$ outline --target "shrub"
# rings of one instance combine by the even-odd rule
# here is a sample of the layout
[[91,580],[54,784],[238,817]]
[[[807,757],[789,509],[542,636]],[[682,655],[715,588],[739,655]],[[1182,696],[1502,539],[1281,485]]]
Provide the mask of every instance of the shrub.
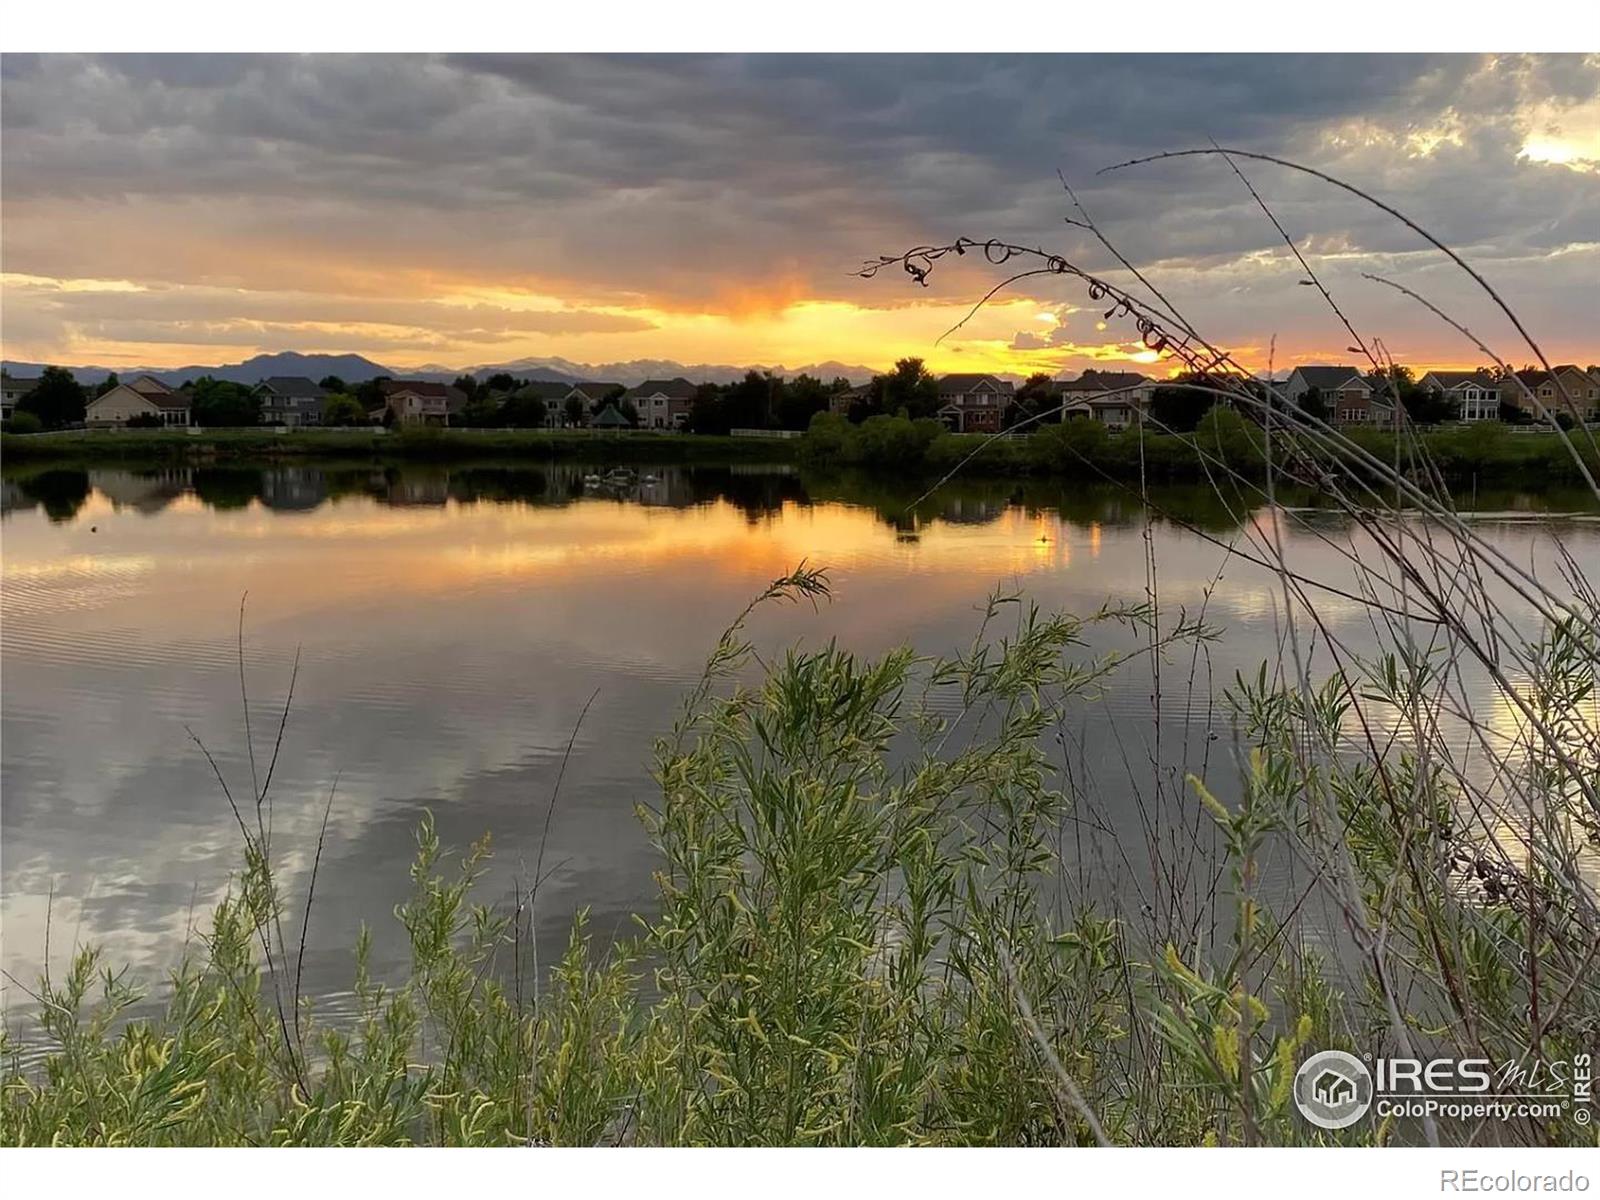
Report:
[[[1490,793],[1472,794],[1434,718],[1453,664],[1383,653],[1322,683],[1240,675],[1226,694],[1241,770],[1189,778],[1186,826],[1218,847],[1190,890],[1178,885],[1155,907],[1104,908],[1067,884],[1106,848],[1064,856],[1059,830],[1078,822],[1051,753],[1067,715],[1127,664],[1211,640],[1210,630],[1138,607],[1056,617],[996,595],[969,650],[946,659],[919,659],[908,646],[866,661],[833,646],[788,652],[748,687],[754,654],[739,619],[723,636],[655,760],[659,795],[640,813],[660,857],[658,906],[639,944],[596,949],[582,913],[544,987],[527,980],[531,890],[501,909],[473,903],[488,844],[451,863],[428,816],[419,827],[410,898],[395,910],[410,945],[408,972],[390,987],[372,978],[368,935],[357,940],[350,1021],[321,1024],[294,993],[271,843],[256,808],[237,809],[245,860],[236,886],[214,912],[198,958],[176,971],[164,1016],[127,1019],[139,993],[88,949],[38,993],[43,1060],[0,1079],[0,1141],[9,1144],[763,1144],[1368,1143],[1419,1137],[1416,1127],[1386,1120],[1323,1133],[1296,1116],[1289,1094],[1296,1066],[1311,1050],[1520,1060],[1534,1036],[1542,1059],[1571,1062],[1600,1020],[1600,987],[1592,972],[1594,886],[1576,868],[1579,832],[1597,830],[1585,782],[1600,774],[1600,742],[1582,712],[1597,670],[1591,608],[1520,644],[1529,676],[1518,688],[1545,749],[1489,768],[1537,794],[1540,864],[1470,817]],[[1574,1110],[1498,1129],[1515,1142],[1582,1145],[1593,1136]],[[1331,968],[1312,948],[1330,936],[1299,914],[1310,897],[1348,936]],[[802,570],[772,584],[763,601],[824,597],[826,579]],[[1281,905],[1262,887],[1263,867],[1286,851],[1302,869]],[[1129,628],[1128,649],[1105,651],[1113,625]]]
[[16,411],[12,417],[5,423],[5,432],[17,434],[34,434],[42,431],[43,424],[39,417],[30,412]]
[[1112,436],[1103,424],[1091,418],[1080,417],[1067,419],[1056,425],[1045,427],[1032,435],[1031,441],[1040,462],[1049,469],[1071,475],[1085,475],[1094,473],[1094,467],[1107,459]]
[[856,449],[852,458],[864,465],[888,468],[916,467],[924,463],[928,447],[945,431],[940,422],[930,419],[911,420],[903,416],[878,415],[870,417],[855,428]]

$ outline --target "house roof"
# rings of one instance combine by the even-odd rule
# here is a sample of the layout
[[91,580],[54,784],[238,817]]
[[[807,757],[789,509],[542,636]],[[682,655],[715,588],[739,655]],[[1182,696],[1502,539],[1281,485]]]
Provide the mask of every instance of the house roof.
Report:
[[1344,388],[1353,377],[1358,385],[1370,389],[1370,385],[1359,370],[1353,366],[1331,365],[1297,366],[1290,375],[1298,374],[1308,386],[1316,387],[1319,391]]
[[126,384],[119,384],[119,387],[125,387],[141,396],[163,410],[179,411],[191,408],[192,401],[190,392],[175,390],[158,380],[148,375],[144,375]]
[[1115,372],[1089,369],[1082,372],[1077,379],[1068,381],[1055,381],[1051,386],[1052,393],[1059,394],[1078,392],[1097,392],[1136,388],[1153,382],[1147,377],[1137,372]]
[[17,390],[30,391],[40,383],[40,377],[17,377],[5,374],[3,381],[4,387],[8,390]]
[[570,391],[572,386],[561,381],[541,380],[530,380],[512,394],[520,399],[538,399],[548,401],[563,399]]
[[1495,381],[1483,371],[1437,370],[1428,372],[1423,376],[1424,380],[1431,378],[1447,391],[1470,384],[1493,385]]
[[266,389],[276,396],[287,399],[320,399],[327,395],[327,391],[307,377],[293,377],[281,376],[264,378],[257,386],[257,390]]
[[1014,390],[1013,385],[990,374],[976,373],[955,373],[942,376],[937,383],[938,391],[942,394],[971,392],[984,383],[989,383],[996,392],[1005,392]]
[[628,389],[624,398],[633,399],[649,397],[660,394],[674,400],[692,401],[695,396],[696,386],[680,376],[667,380],[646,380],[636,387]]
[[591,421],[591,426],[610,427],[628,426],[629,422],[618,410],[614,405],[607,404]]
[[1515,378],[1519,380],[1530,389],[1535,388],[1551,380],[1551,373],[1540,369],[1525,369],[1514,372]]
[[581,381],[571,386],[568,395],[572,391],[578,391],[588,398],[595,401],[603,400],[607,396],[624,387],[620,383],[585,381]]
[[186,410],[191,407],[190,393],[179,391],[154,391],[138,389],[133,383],[121,383],[109,390],[102,395],[91,398],[86,406],[90,408],[119,392],[126,391],[159,409],[177,411]]
[[131,389],[141,394],[152,398],[163,395],[172,395],[175,390],[149,374],[140,376],[127,384]]

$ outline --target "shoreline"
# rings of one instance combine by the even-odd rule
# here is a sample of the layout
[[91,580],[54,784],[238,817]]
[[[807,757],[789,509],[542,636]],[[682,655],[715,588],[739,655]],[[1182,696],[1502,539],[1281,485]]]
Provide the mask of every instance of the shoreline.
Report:
[[[305,461],[379,462],[392,461],[660,464],[774,464],[830,470],[863,470],[880,477],[910,480],[956,470],[969,477],[1050,480],[1204,482],[1222,466],[1248,478],[1265,476],[1260,448],[1243,423],[1215,440],[1200,434],[1110,432],[1074,422],[984,444],[983,436],[953,434],[928,428],[933,423],[883,417],[881,425],[818,424],[801,437],[783,438],[632,431],[625,433],[532,429],[432,429],[396,432],[358,429],[95,430],[0,436],[0,465],[128,463],[160,466]],[[1465,497],[1478,486],[1510,486],[1534,492],[1584,484],[1578,464],[1554,433],[1514,433],[1494,425],[1432,427],[1421,431],[1401,449]],[[1395,458],[1396,434],[1359,428],[1345,432],[1361,449],[1383,462]],[[1600,452],[1577,442],[1591,472],[1600,473]]]

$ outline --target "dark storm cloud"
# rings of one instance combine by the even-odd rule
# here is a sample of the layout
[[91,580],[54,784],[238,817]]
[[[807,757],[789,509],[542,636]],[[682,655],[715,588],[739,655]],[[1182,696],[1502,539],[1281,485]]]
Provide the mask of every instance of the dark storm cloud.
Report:
[[[1495,60],[1470,56],[985,56],[686,57],[121,56],[83,59],[8,56],[2,66],[7,270],[42,275],[227,283],[230,243],[317,288],[319,279],[392,267],[530,286],[557,284],[589,300],[637,297],[657,306],[701,306],[728,284],[883,305],[913,298],[905,289],[852,281],[846,271],[861,257],[923,241],[994,233],[1062,248],[1098,267],[1106,256],[1060,221],[1068,207],[1053,174],[1060,167],[1109,234],[1135,259],[1176,269],[1219,264],[1274,247],[1276,235],[1223,162],[1195,159],[1097,176],[1107,164],[1164,149],[1217,142],[1307,161],[1370,188],[1519,282],[1557,282],[1594,267],[1593,255],[1544,258],[1570,245],[1600,242],[1600,174],[1519,159],[1533,110],[1592,102],[1600,91],[1598,60],[1574,55]],[[1310,180],[1255,163],[1248,170],[1290,231],[1346,253],[1394,254],[1416,247],[1416,238],[1381,214]],[[209,257],[172,250],[179,234],[215,243]]]

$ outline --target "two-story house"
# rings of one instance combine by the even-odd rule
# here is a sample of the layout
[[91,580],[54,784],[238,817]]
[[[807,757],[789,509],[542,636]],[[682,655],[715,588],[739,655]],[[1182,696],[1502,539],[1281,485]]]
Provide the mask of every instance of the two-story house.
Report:
[[1563,364],[1553,367],[1550,373],[1553,382],[1560,386],[1556,389],[1557,404],[1580,420],[1591,420],[1600,414],[1600,380],[1596,380],[1593,375],[1573,364]]
[[1507,402],[1515,405],[1538,420],[1564,412],[1579,420],[1591,420],[1600,414],[1600,380],[1592,373],[1571,364],[1562,364],[1550,370],[1528,369],[1518,371],[1500,381],[1501,396]]
[[[570,390],[568,385],[560,381],[542,380],[529,380],[510,395],[515,399],[523,402],[534,401],[544,405],[543,426],[548,429],[560,429],[566,424],[565,411],[565,398]],[[494,393],[490,393],[490,398],[497,398]]]
[[1458,406],[1459,419],[1464,422],[1475,422],[1498,419],[1500,398],[1499,382],[1486,371],[1429,371],[1417,382],[1420,388],[1455,401]]
[[938,380],[939,417],[952,430],[959,433],[993,433],[1001,430],[1004,411],[1014,400],[1015,386],[990,374],[947,374]]
[[1315,390],[1332,423],[1348,425],[1373,424],[1385,422],[1392,418],[1392,408],[1376,401],[1372,385],[1356,367],[1339,365],[1296,366],[1284,384],[1284,393],[1293,404],[1300,405],[1308,393]]
[[1148,411],[1152,395],[1158,383],[1139,373],[1102,371],[1090,368],[1084,371],[1075,379],[1054,381],[1049,391],[1057,405],[1064,405],[1063,417],[1084,414],[1114,430],[1126,428],[1143,418]]
[[307,377],[270,377],[261,381],[254,390],[254,394],[261,399],[261,419],[264,424],[296,427],[320,425],[322,405],[327,395],[325,390]]
[[632,404],[638,415],[638,426],[643,429],[666,430],[681,428],[687,420],[696,392],[696,386],[684,378],[679,377],[668,380],[648,380],[625,392],[623,398]]
[[385,407],[396,425],[430,424],[447,426],[466,404],[466,395],[451,385],[429,381],[405,380],[387,380],[381,385],[385,401]]

